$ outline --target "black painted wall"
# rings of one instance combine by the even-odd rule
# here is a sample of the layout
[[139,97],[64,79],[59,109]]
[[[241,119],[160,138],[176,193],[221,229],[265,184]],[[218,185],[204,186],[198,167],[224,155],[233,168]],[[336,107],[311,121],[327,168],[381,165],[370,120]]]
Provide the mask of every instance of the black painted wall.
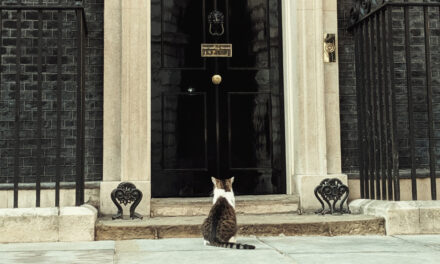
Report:
[[[104,0],[85,0],[88,34],[86,42],[86,109],[85,134],[86,138],[85,147],[85,177],[87,181],[97,181],[102,179],[103,102],[103,20]],[[38,40],[38,13],[26,11],[22,16],[22,46],[20,99],[21,97],[20,113],[21,139],[19,159],[20,175],[20,182],[34,182],[37,169],[37,123],[38,118],[37,81]],[[11,183],[14,175],[15,121],[16,100],[15,96],[16,56],[16,41],[17,27],[16,12],[2,11],[1,75],[0,98],[0,183]],[[62,12],[63,25],[62,78],[63,82],[62,97],[62,120],[61,131],[62,145],[61,150],[62,166],[61,181],[73,181],[75,173],[76,115],[76,20],[74,12]],[[43,169],[42,182],[48,182],[55,181],[56,133],[56,95],[57,49],[56,45],[57,35],[57,12],[43,12],[44,25],[43,23],[43,91],[42,98],[43,122],[42,133]],[[58,4],[58,0],[44,0],[43,4]],[[38,0],[22,0],[26,4],[38,4]],[[71,0],[62,0],[62,4],[73,5],[75,1]],[[12,4],[18,1],[3,0],[1,4]]]

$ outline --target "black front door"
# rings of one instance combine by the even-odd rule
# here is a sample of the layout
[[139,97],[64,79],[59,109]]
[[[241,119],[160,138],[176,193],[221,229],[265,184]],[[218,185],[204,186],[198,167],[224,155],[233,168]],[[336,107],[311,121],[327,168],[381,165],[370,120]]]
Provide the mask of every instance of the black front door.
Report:
[[[152,188],[152,197],[177,197],[208,196],[212,189],[211,176],[222,178],[235,177],[234,188],[236,194],[268,194],[285,193],[285,173],[282,74],[280,0],[152,0]],[[232,57],[201,57],[201,43],[232,43]],[[217,86],[212,83],[212,75],[220,75],[223,81]],[[219,11],[213,20],[213,11]]]

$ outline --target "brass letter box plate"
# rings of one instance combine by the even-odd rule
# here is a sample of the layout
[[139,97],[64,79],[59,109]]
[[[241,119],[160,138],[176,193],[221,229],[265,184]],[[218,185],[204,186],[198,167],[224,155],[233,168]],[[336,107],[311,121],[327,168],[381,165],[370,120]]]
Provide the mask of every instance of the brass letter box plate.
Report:
[[232,57],[232,44],[201,44],[201,57]]

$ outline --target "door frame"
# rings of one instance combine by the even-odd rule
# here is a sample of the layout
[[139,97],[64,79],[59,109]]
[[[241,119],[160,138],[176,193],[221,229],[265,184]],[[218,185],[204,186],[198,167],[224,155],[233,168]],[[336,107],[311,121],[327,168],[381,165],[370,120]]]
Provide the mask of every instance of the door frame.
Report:
[[[337,33],[337,0],[281,0],[283,52],[285,149],[286,161],[286,194],[299,194],[302,208],[319,208],[319,203],[314,196],[313,189],[322,179],[331,176],[340,177],[347,183],[346,176],[341,174],[341,170],[338,63],[324,64],[323,43],[324,33]],[[127,1],[123,0],[106,0],[104,8],[104,123],[103,156],[103,180],[100,193],[101,213],[113,213],[113,205],[108,198],[111,192],[121,181],[132,181],[144,192],[144,200],[138,207],[140,213],[149,211],[151,196],[150,132],[151,88],[151,53],[150,0]]]

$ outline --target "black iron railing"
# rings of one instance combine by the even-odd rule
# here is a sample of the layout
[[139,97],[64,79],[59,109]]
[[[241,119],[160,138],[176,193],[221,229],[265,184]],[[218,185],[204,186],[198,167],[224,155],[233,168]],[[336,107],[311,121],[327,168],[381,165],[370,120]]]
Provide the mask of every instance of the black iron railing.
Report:
[[[0,69],[5,70],[0,75],[0,82],[2,86],[2,91],[13,90],[11,97],[16,109],[7,108],[13,118],[13,129],[1,131],[6,133],[14,131],[8,141],[13,141],[11,151],[1,152],[8,153],[14,157],[10,165],[13,169],[12,180],[3,184],[8,188],[13,188],[14,201],[13,206],[18,208],[19,190],[28,189],[32,184],[36,191],[36,207],[40,206],[42,188],[55,188],[55,206],[60,206],[60,184],[63,180],[63,172],[68,163],[62,145],[69,139],[61,137],[65,130],[75,138],[73,151],[74,182],[76,193],[76,205],[84,204],[84,180],[85,88],[85,39],[87,31],[84,9],[81,1],[75,1],[71,6],[63,5],[46,5],[40,0],[34,5],[25,5],[19,0],[16,4],[0,5],[0,43],[2,50],[0,54]],[[29,150],[29,156],[36,161],[34,165],[35,170],[31,185],[22,166],[23,158],[22,152],[28,147],[29,142],[36,145],[35,149]],[[26,131],[28,124],[23,119],[24,111],[35,102],[36,107],[31,119],[36,119],[36,127],[31,135]],[[26,90],[33,85],[37,85],[31,100],[22,97]],[[42,181],[43,175],[54,166],[54,178],[47,177]],[[76,110],[69,112],[65,110],[65,104],[76,104]],[[48,164],[46,153],[53,151],[54,163]],[[55,123],[54,128],[55,133],[49,133],[46,128],[51,122]],[[72,83],[74,96],[71,102],[66,100],[72,93],[68,88]],[[48,141],[48,137],[52,137],[49,148],[43,150],[43,144]],[[46,99],[48,93],[54,93],[53,100]],[[65,129],[72,123],[77,128],[70,130]],[[48,105],[53,105],[52,113],[46,109]],[[23,52],[28,54],[33,52],[33,56],[24,56]],[[73,80],[70,84],[66,81],[70,76]],[[66,38],[72,43],[66,46]],[[11,88],[7,88],[8,83],[12,83]],[[48,45],[54,48],[48,51]],[[49,120],[49,116],[57,117]],[[35,71],[29,75],[29,70]],[[1,77],[7,79],[2,82]],[[15,68],[14,73],[10,68]],[[3,62],[10,65],[2,65]],[[2,97],[2,101],[8,100]]]
[[356,76],[359,148],[360,186],[362,198],[400,200],[400,185],[403,172],[410,171],[412,200],[418,200],[417,180],[424,175],[423,171],[429,170],[431,199],[437,200],[436,171],[436,144],[438,144],[439,131],[435,131],[435,124],[438,120],[440,102],[436,96],[440,91],[440,55],[439,51],[440,29],[440,2],[400,2],[370,1],[355,1],[355,6],[351,12],[352,17],[349,29],[354,33],[356,61]]

